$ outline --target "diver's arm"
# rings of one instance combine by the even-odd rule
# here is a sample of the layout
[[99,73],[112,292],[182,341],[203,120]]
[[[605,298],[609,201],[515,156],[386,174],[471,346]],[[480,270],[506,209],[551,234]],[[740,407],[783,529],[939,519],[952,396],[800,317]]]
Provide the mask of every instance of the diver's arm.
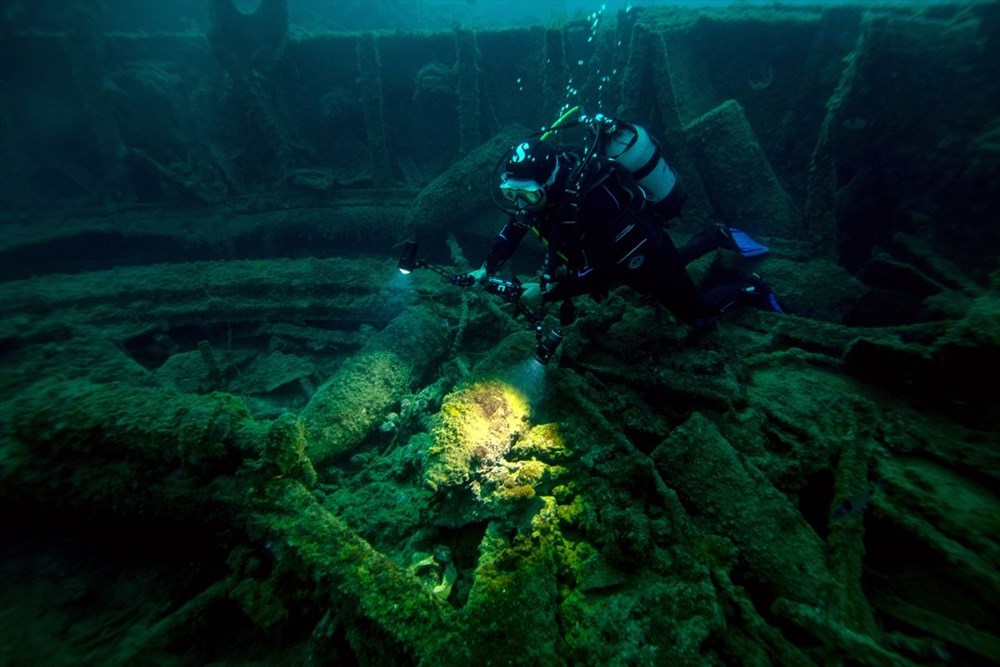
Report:
[[487,275],[495,274],[514,253],[530,227],[512,219],[500,231],[483,265]]

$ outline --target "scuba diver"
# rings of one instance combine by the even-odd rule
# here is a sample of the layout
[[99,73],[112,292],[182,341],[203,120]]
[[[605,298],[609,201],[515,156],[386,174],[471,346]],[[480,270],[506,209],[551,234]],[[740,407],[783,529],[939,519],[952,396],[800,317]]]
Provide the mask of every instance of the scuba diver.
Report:
[[[653,296],[681,321],[700,331],[711,326],[716,318],[738,302],[781,313],[781,307],[763,279],[751,273],[740,280],[701,291],[685,270],[689,263],[721,247],[751,258],[769,251],[742,231],[720,224],[700,233],[678,248],[664,229],[665,222],[679,215],[686,196],[676,173],[663,158],[658,145],[642,127],[600,115],[565,123],[577,108],[565,113],[549,131],[530,136],[509,151],[496,168],[493,199],[510,216],[481,267],[466,274],[468,281],[482,283],[497,272],[514,253],[529,230],[535,233],[547,248],[538,283],[523,283],[519,304],[530,309],[561,300],[563,324],[572,321],[572,297],[587,293],[598,300],[612,287],[623,283],[640,293]],[[554,144],[548,137],[566,127],[581,126],[587,131],[584,146]]]

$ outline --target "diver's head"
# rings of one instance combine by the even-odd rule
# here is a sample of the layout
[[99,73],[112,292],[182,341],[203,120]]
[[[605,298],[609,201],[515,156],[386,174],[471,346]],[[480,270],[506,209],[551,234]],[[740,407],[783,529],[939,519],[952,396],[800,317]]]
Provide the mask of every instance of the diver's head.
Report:
[[499,188],[505,199],[520,209],[538,210],[544,207],[547,201],[547,197],[556,179],[559,169],[559,162],[554,148],[549,144],[537,138],[529,138],[512,149],[505,160],[503,172],[500,176]]

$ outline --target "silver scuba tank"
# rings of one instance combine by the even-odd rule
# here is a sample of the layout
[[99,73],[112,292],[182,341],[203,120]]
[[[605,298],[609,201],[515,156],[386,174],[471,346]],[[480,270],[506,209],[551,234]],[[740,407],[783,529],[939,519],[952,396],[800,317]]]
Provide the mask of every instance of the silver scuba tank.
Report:
[[645,128],[622,120],[608,118],[599,114],[595,119],[602,124],[604,137],[600,151],[608,158],[614,160],[631,172],[647,200],[655,205],[668,197],[677,184],[678,176],[663,157],[658,145]]

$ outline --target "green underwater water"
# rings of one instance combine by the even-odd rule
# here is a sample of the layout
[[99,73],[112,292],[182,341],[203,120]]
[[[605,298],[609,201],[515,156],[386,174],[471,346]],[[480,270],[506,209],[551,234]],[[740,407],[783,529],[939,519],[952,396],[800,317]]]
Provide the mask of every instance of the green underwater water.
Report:
[[[1000,364],[997,234],[999,6],[995,3],[623,8],[538,25],[375,31],[331,25],[303,31],[282,1],[253,12],[224,3],[186,8],[201,17],[183,29],[127,30],[128,16],[85,3],[8,4],[0,21],[4,93],[0,129],[0,504],[8,526],[0,546],[0,664],[358,665],[979,665],[1000,662],[997,395],[988,382]],[[548,365],[540,365],[533,325],[495,295],[445,279],[478,265],[504,220],[491,201],[489,178],[507,148],[573,102],[634,119],[656,133],[692,197],[668,231],[679,244],[720,218],[740,225],[771,250],[750,260],[715,251],[689,267],[698,282],[756,270],[767,277],[786,313],[736,308],[708,331],[693,331],[647,297],[620,286],[600,299],[578,298],[571,326],[550,307],[541,324],[564,335]],[[420,240],[420,258],[444,270],[396,271],[403,240]],[[537,269],[541,246],[528,238],[510,269],[527,282]]]

